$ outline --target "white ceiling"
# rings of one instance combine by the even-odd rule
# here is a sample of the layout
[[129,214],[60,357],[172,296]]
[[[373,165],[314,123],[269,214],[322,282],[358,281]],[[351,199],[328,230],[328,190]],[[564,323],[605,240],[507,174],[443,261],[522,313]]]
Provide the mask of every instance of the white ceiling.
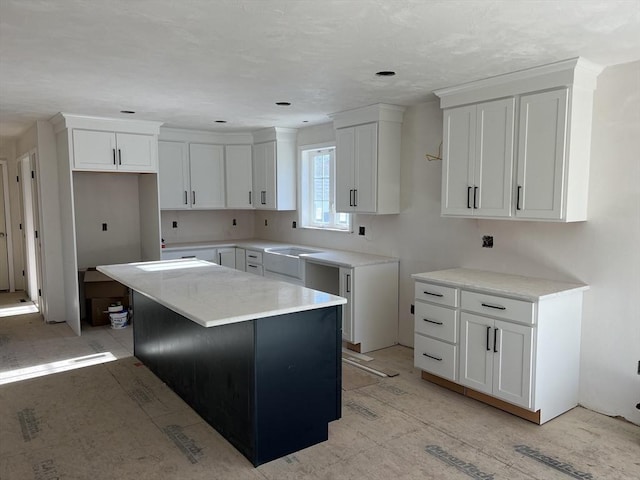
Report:
[[[0,136],[16,136],[38,119],[50,119],[57,111],[121,118],[120,110],[136,110],[134,118],[164,122],[168,126],[224,131],[237,131],[271,126],[298,127],[330,121],[327,114],[380,102],[409,105],[433,99],[432,90],[494,75],[578,56],[606,66],[640,59],[640,0],[264,0],[0,0]],[[396,70],[396,77],[383,78],[373,75],[380,70]],[[291,107],[277,107],[276,101],[291,101]],[[220,119],[228,121],[224,126],[213,122]]]

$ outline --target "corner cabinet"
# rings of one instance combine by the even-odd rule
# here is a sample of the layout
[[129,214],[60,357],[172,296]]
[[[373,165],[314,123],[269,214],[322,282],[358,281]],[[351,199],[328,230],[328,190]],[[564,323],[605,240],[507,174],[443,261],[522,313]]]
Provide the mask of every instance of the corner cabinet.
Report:
[[253,189],[252,200],[254,208],[266,210],[296,210],[296,142],[297,130],[273,127],[254,132],[253,137],[254,141],[253,150]]
[[341,212],[381,214],[394,214],[400,212],[400,175],[401,129],[404,108],[392,105],[379,104],[363,108],[334,114],[332,116],[336,133],[336,211]]
[[212,209],[225,207],[224,146],[218,145],[159,141],[159,148],[160,202],[161,209],[177,210],[182,209]]
[[421,377],[539,424],[543,423],[576,406],[578,402],[582,292],[589,287],[583,285],[466,269],[453,269],[412,275],[415,280],[415,335],[414,364],[424,372]]
[[592,99],[597,77],[602,69],[583,59],[578,58],[435,91],[444,110],[443,123],[442,216],[450,216],[567,222],[587,220],[587,206],[592,114]]

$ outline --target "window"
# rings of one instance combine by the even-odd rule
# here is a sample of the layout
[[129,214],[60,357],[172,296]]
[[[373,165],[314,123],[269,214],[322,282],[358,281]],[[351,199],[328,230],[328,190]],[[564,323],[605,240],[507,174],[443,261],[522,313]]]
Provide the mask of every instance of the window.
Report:
[[305,150],[301,151],[301,220],[301,226],[307,228],[317,228],[346,231],[350,231],[350,215],[346,213],[335,213],[335,146],[324,146],[324,147]]

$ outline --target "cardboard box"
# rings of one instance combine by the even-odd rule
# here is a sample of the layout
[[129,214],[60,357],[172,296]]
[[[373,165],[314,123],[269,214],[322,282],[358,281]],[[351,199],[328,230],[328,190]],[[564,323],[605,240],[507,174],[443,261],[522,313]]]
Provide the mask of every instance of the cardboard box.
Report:
[[87,319],[91,324],[93,326],[106,325],[110,324],[110,320],[108,312],[108,307],[113,304],[121,303],[126,310],[129,305],[129,301],[128,296],[124,297],[104,298],[95,298],[87,299]]
[[129,293],[128,288],[104,274],[95,270],[87,270],[84,275],[84,295],[85,299],[98,298],[105,298],[109,297],[113,298],[120,297],[128,297]]

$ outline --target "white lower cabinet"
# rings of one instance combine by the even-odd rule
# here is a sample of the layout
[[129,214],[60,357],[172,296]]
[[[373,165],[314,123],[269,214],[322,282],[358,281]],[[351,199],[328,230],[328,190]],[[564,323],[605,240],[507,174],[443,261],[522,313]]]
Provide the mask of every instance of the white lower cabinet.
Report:
[[235,269],[236,267],[236,258],[235,247],[222,247],[217,249],[217,259],[216,263],[222,266]]
[[245,249],[245,260],[246,272],[253,273],[262,276],[264,272],[262,261],[262,251]]
[[459,383],[525,408],[532,407],[531,390],[534,328],[463,312],[461,318]]
[[578,396],[582,292],[587,289],[586,285],[559,282],[467,269],[454,269],[412,275],[416,282],[414,364],[424,372],[423,377],[537,423],[541,424],[577,406]]

